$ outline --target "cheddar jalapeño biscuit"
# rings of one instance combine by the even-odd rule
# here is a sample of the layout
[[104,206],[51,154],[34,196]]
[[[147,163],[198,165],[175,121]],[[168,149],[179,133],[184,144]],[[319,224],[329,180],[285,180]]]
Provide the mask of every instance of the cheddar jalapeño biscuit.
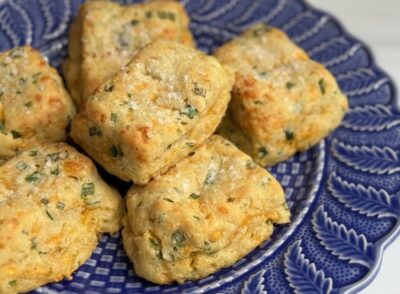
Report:
[[174,1],[156,1],[126,6],[108,1],[90,1],[82,4],[78,15],[71,26],[69,37],[68,57],[63,67],[68,87],[74,100],[80,104],[94,91],[96,87],[109,78],[123,66],[128,63],[135,54],[143,47],[155,39],[164,39],[178,42],[193,47],[193,39],[188,27],[189,19],[182,5]]
[[263,25],[255,25],[238,37],[219,48],[214,54],[221,63],[232,67],[235,71],[235,82],[232,92],[232,98],[226,118],[219,128],[218,132],[238,145],[256,161],[263,166],[272,165],[288,158],[298,151],[306,150],[320,141],[339,125],[348,107],[347,99],[341,92],[332,74],[320,64],[308,58],[304,51],[291,42],[284,33],[276,29]]
[[226,109],[230,98],[230,92],[234,76],[214,58],[192,48],[171,41],[157,40],[142,49],[128,65],[99,87],[83,106],[82,111],[73,119],[71,137],[91,156],[109,172],[127,181],[131,180],[138,184],[145,184],[152,178],[167,170],[171,166],[189,154],[193,149],[204,141],[214,132]]
[[19,152],[41,143],[63,141],[66,137],[66,129],[70,121],[75,114],[75,108],[72,101],[63,86],[62,81],[56,70],[47,64],[38,51],[29,46],[16,48],[0,53],[0,162],[15,155]]
[[188,157],[181,161],[166,173],[143,187],[133,185],[126,197],[128,214],[124,221],[123,238],[124,247],[134,266],[136,274],[148,280],[160,284],[167,284],[175,281],[182,283],[187,280],[196,280],[207,276],[222,268],[230,266],[271,236],[274,224],[288,223],[290,214],[285,203],[284,193],[279,183],[265,170],[252,161],[250,157],[239,150],[228,141],[218,136],[212,136]]
[[124,207],[122,199],[117,192],[106,184],[99,176],[93,163],[86,157],[64,143],[54,143],[39,146],[21,153],[0,166],[0,293],[14,293],[27,292],[47,283],[59,281],[65,278],[71,278],[71,274],[91,256],[101,233],[118,231],[121,225],[121,220],[124,215]]

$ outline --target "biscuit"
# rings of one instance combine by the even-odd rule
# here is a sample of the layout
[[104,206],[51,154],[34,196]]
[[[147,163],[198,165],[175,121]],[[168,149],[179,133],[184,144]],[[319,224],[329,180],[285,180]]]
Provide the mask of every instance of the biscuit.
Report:
[[255,25],[238,37],[219,48],[213,55],[223,64],[232,67],[235,71],[235,82],[232,92],[232,96],[226,120],[219,128],[218,133],[224,136],[242,148],[242,150],[251,155],[255,161],[264,166],[270,166],[288,158],[298,151],[304,151],[317,143],[326,136],[339,125],[348,107],[347,99],[341,92],[334,78],[329,71],[320,64],[308,58],[305,52],[294,44],[282,31],[263,25]]
[[66,137],[66,129],[70,121],[75,114],[75,108],[71,99],[63,87],[62,81],[56,70],[47,64],[38,51],[27,46],[14,49],[0,53],[0,162],[13,156],[20,150],[25,150],[40,143],[63,141]]
[[224,267],[230,266],[263,242],[272,234],[274,224],[289,223],[290,213],[286,205],[282,187],[267,171],[253,162],[250,157],[239,150],[228,141],[218,136],[212,136],[189,156],[181,161],[166,173],[143,187],[133,185],[126,195],[127,216],[124,220],[123,239],[124,248],[134,265],[135,271],[139,276],[158,284],[167,284],[175,281],[182,283],[187,280],[196,280],[207,276]]
[[78,16],[72,24],[69,35],[68,58],[64,64],[63,68],[68,87],[74,100],[79,104],[83,101],[93,92],[96,87],[108,79],[123,66],[129,62],[139,49],[156,39],[164,39],[179,42],[189,46],[194,46],[193,39],[188,27],[189,19],[182,5],[174,1],[155,1],[127,6],[107,1],[93,1],[82,4]]
[[145,184],[153,177],[161,173],[191,152],[197,146],[207,139],[215,130],[221,119],[229,102],[233,76],[231,72],[227,70],[213,57],[208,56],[192,48],[171,41],[157,40],[143,48],[128,65],[99,87],[83,106],[82,111],[73,119],[71,136],[85,151],[109,172],[126,181],[131,180],[138,184]]
[[86,157],[64,143],[54,143],[40,146],[21,153],[0,166],[0,293],[8,293],[27,292],[47,283],[69,278],[74,271],[89,258],[96,246],[99,236],[105,232],[115,232],[119,230],[124,212],[124,204],[117,191],[111,188],[100,178],[93,163]]

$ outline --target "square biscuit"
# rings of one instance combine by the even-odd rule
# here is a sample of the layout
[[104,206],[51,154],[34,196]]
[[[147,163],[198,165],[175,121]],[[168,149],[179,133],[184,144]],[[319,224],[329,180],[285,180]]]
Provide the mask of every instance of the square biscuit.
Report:
[[107,185],[98,174],[94,165],[90,159],[64,143],[51,143],[38,146],[20,153],[0,166],[0,293],[24,293],[51,282],[59,281],[65,278],[71,279],[73,272],[91,256],[102,233],[113,233],[119,231],[124,215],[124,203],[118,192]]
[[347,98],[341,92],[332,74],[320,64],[310,59],[303,50],[294,44],[282,31],[263,25],[255,25],[236,38],[216,50],[214,55],[221,63],[235,69],[235,82],[232,92],[232,97],[227,115],[219,128],[218,133],[229,139],[244,151],[253,157],[255,161],[264,166],[270,166],[288,158],[298,151],[303,151],[316,144],[338,126],[348,108]]
[[127,6],[107,1],[90,1],[81,5],[78,16],[72,23],[69,36],[68,57],[63,66],[64,72],[68,87],[74,100],[79,105],[93,92],[95,88],[109,78],[123,66],[129,62],[139,49],[156,39],[164,39],[178,42],[190,46],[194,46],[192,35],[188,27],[189,19],[182,5],[175,1],[167,1],[154,1]]
[[222,268],[230,266],[258,246],[272,234],[274,224],[284,224],[289,222],[290,212],[287,207],[282,187],[265,169],[259,166],[247,155],[239,150],[231,143],[222,137],[214,135],[194,151],[192,155],[184,159],[166,173],[143,187],[133,185],[126,195],[127,216],[124,220],[123,239],[124,248],[134,265],[135,271],[139,276],[158,284],[168,284],[175,281],[182,283],[187,280],[196,280],[207,276]]
[[73,119],[71,135],[75,142],[80,146],[109,172],[127,181],[131,180],[138,184],[145,184],[152,178],[161,173],[191,152],[197,146],[207,139],[214,131],[222,118],[228,104],[234,76],[214,58],[194,49],[175,42],[158,40],[141,49],[131,62],[98,88],[83,106],[81,112]]
[[66,129],[75,113],[75,105],[64,88],[62,81],[56,70],[45,61],[38,51],[28,46],[24,46],[0,53],[0,161],[14,156],[17,152],[45,142],[58,142],[66,139]]

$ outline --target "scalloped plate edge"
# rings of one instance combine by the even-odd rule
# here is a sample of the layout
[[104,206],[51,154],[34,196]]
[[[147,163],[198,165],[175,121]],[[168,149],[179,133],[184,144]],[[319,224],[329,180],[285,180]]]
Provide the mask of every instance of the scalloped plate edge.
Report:
[[[385,249],[400,236],[400,219],[398,219],[395,225],[389,234],[380,239],[375,245],[378,254],[374,264],[370,271],[361,279],[343,288],[343,293],[350,294],[357,293],[361,290],[366,288],[374,279],[377,275],[381,266]],[[352,34],[348,31],[347,27],[344,26],[340,20],[330,13],[324,10],[317,8],[306,0],[300,0],[304,5],[309,7],[310,9],[324,14],[330,17],[330,18],[338,27],[343,35],[353,39],[362,45],[365,49],[372,67],[382,72],[388,79],[388,84],[393,92],[393,98],[390,102],[396,111],[400,111],[400,100],[398,97],[398,90],[391,75],[389,74],[378,65],[377,65],[375,56],[369,45]]]

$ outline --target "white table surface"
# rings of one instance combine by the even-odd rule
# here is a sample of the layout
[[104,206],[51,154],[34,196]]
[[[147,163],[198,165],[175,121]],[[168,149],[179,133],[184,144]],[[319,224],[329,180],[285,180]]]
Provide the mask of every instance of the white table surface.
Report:
[[[370,46],[375,57],[378,65],[386,71],[393,79],[397,85],[399,91],[400,79],[400,0],[308,0],[308,2],[314,6],[330,13],[339,19],[339,20],[349,32]],[[371,284],[360,292],[364,294],[400,294],[400,237],[385,250],[381,267],[377,276]]]

